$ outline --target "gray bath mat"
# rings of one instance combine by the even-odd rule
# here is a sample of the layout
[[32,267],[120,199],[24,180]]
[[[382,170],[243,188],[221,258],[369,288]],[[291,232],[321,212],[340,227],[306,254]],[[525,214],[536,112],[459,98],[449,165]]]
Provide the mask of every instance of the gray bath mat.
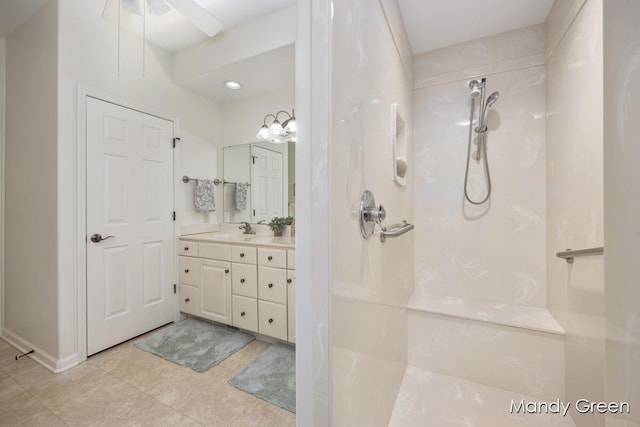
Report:
[[149,336],[134,342],[134,346],[157,355],[165,359],[190,368],[198,372],[203,372],[216,365],[251,342],[255,337],[249,334],[227,328],[223,326],[195,319],[189,318],[159,331]]
[[296,403],[295,396],[296,392],[295,371],[295,347],[279,343],[272,346],[260,355],[251,363],[238,372],[229,382],[233,386],[256,396],[264,400],[294,413],[296,412]]

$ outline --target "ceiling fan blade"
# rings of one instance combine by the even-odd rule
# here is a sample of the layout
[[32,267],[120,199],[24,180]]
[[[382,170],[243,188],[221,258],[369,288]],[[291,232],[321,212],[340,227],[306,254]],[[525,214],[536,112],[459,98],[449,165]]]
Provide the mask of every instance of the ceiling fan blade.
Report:
[[222,31],[223,27],[222,23],[209,14],[209,12],[204,9],[192,0],[164,0],[171,5],[186,17],[200,30],[208,36],[211,37]]

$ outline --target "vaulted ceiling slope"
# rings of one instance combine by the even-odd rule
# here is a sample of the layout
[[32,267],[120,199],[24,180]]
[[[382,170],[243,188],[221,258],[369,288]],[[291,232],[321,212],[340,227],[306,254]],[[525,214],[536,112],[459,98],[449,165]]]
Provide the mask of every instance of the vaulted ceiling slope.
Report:
[[542,23],[546,18],[555,0],[397,0],[399,5],[414,55],[476,39]]

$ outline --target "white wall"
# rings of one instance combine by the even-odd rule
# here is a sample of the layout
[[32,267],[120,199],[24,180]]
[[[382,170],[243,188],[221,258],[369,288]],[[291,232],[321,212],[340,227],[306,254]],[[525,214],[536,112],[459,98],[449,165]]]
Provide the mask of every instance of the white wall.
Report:
[[[200,137],[183,128],[181,132],[180,151],[180,166],[179,177],[185,175],[190,177],[210,179],[221,178],[221,168],[217,165],[218,159],[222,157],[222,148],[208,140]],[[178,218],[183,227],[196,227],[205,223],[222,223],[222,189],[218,188],[216,194],[216,212],[201,213],[194,210],[195,196],[195,182],[190,182],[179,187],[182,191],[182,196],[177,202],[181,204],[177,207]]]
[[[410,178],[407,187],[398,186],[392,179],[391,104],[398,103],[398,111],[406,122],[408,139],[408,159],[412,159],[412,80],[403,60],[402,51],[395,46],[408,46],[402,24],[391,28],[385,12],[391,13],[396,2],[386,2],[387,10],[378,2],[368,2],[364,8],[361,1],[333,2],[331,92],[331,118],[328,172],[331,179],[330,194],[330,238],[329,251],[331,271],[331,366],[333,426],[387,426],[407,361],[407,323],[406,304],[413,288],[413,232],[381,243],[377,234],[366,240],[361,237],[357,212],[362,191],[368,188],[387,209],[386,226],[405,220],[413,222],[413,182]],[[412,176],[414,163],[409,161],[408,175]]]
[[[558,9],[551,10],[550,22],[572,22],[557,44],[546,47],[553,50],[547,60],[547,180],[548,298],[550,310],[566,331],[565,340],[566,390],[567,400],[574,402],[580,398],[604,401],[604,361],[603,322],[605,285],[603,256],[576,258],[573,265],[557,258],[555,254],[568,248],[579,249],[603,246],[604,240],[603,205],[603,113],[602,0],[588,0],[574,20],[557,17]],[[573,420],[580,426],[604,426],[604,417],[596,414],[584,415],[572,413]]]
[[640,286],[640,271],[637,266],[640,259],[640,205],[638,194],[640,147],[638,140],[640,133],[640,99],[640,40],[638,36],[637,23],[640,16],[640,3],[635,0],[604,1],[604,187],[605,269],[606,369],[605,401],[629,401],[631,413],[614,416],[607,420],[608,427],[640,427]]
[[[221,117],[224,124],[221,134],[221,145],[226,146],[258,142],[256,135],[263,123],[264,117],[268,114],[274,114],[281,110],[287,111],[290,115],[295,106],[295,100],[294,81],[289,87],[278,90],[266,92],[260,95],[248,98],[222,104],[221,110]],[[281,114],[278,118],[281,123],[288,116]],[[270,118],[268,123],[272,123]]]
[[[59,328],[61,345],[60,354],[61,358],[74,354],[77,348],[76,340],[77,328],[76,301],[77,289],[75,273],[77,248],[75,239],[76,215],[75,188],[77,112],[76,106],[78,85],[84,85],[178,118],[182,132],[181,153],[186,160],[201,157],[202,164],[192,166],[199,172],[210,163],[212,177],[216,172],[216,157],[212,149],[201,150],[206,143],[216,147],[220,139],[220,107],[216,103],[185,90],[173,84],[171,80],[171,56],[147,43],[144,77],[118,77],[117,72],[117,26],[101,18],[103,3],[83,0],[61,0],[59,19],[60,65],[58,114],[59,120],[58,181],[58,226],[61,238],[58,246],[61,318]],[[186,225],[181,218],[195,221],[201,218],[191,214],[185,202],[178,202],[178,218],[181,225]],[[184,189],[178,200],[188,198],[193,185],[180,183],[180,188]],[[190,170],[183,162],[180,176]],[[123,62],[131,59],[122,57]]]
[[58,210],[57,187],[58,183],[57,144],[57,105],[58,49],[57,42],[58,22],[57,17],[58,1],[51,0],[7,39],[6,138],[6,192],[5,245],[12,249],[5,256],[5,335],[22,346],[36,349],[35,357],[55,360],[59,354],[58,319],[60,308],[56,302],[58,298]]
[[[471,41],[420,55],[415,58],[416,89],[414,95],[416,182],[415,200],[416,236],[415,244],[416,292],[488,302],[542,307],[546,306],[546,263],[545,139],[545,75],[543,63],[544,43],[544,27],[537,26]],[[500,91],[500,97],[488,114],[487,154],[493,193],[487,203],[476,207],[464,200],[464,186],[471,100],[468,85],[470,78],[487,77],[486,96],[495,91]],[[482,199],[486,193],[483,164],[471,159],[469,176],[469,195],[476,200]]]

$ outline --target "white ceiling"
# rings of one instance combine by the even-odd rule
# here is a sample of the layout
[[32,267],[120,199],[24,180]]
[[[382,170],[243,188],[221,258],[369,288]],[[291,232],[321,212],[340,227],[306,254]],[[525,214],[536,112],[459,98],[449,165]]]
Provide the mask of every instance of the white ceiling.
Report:
[[48,0],[0,0],[0,37],[6,38],[8,36],[25,22],[43,6]]
[[[223,24],[225,29],[229,29],[268,14],[295,3],[297,0],[193,0],[210,13]],[[290,25],[295,23],[287,23]]]
[[398,0],[402,15],[414,54],[418,54],[467,41],[538,24],[544,22],[555,0]]
[[[295,79],[294,46],[290,45],[218,68],[202,76],[184,83],[181,85],[218,102],[227,102],[252,97],[267,91],[293,87]],[[240,90],[231,90],[224,87],[223,83],[229,80],[238,81],[244,87]]]
[[[443,47],[544,22],[554,0],[398,0],[414,54],[418,54]],[[262,92],[292,85],[294,80],[294,46],[286,46],[219,68],[184,85],[219,102],[224,102],[254,96]],[[224,25],[223,32],[293,4],[297,0],[193,0]],[[0,36],[6,37],[41,7],[48,0],[0,0]],[[226,80],[238,80],[244,85],[242,91],[230,91],[221,84]],[[166,37],[167,50],[179,49],[174,38]],[[184,31],[198,33],[195,27]],[[173,34],[173,31],[164,31],[164,35]],[[184,26],[192,25],[185,19]],[[284,23],[284,25],[295,25],[295,23]],[[106,0],[90,0],[104,2]]]

